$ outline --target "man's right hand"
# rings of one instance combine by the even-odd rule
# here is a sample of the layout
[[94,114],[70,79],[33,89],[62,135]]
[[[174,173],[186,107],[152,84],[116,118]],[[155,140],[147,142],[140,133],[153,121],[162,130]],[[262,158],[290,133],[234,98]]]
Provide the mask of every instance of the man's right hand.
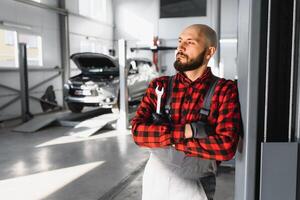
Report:
[[167,114],[164,114],[152,113],[152,119],[154,124],[169,124],[170,122],[169,118]]
[[192,132],[192,137],[198,139],[206,138],[207,136],[206,129],[206,125],[205,123],[201,121],[196,121],[198,122],[192,122],[190,125]]

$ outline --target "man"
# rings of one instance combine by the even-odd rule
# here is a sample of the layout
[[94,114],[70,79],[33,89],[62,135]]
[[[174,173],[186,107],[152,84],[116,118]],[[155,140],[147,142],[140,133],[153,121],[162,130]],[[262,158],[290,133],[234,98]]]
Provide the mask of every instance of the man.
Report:
[[[177,73],[170,82],[170,77],[164,76],[156,79],[151,82],[132,122],[132,134],[137,145],[151,148],[152,152],[146,166],[143,179],[143,200],[171,200],[213,199],[215,188],[216,163],[220,163],[220,161],[232,159],[235,153],[239,137],[241,119],[237,87],[232,80],[218,79],[213,76],[208,63],[216,51],[217,45],[217,37],[214,30],[204,24],[194,24],[184,29],[179,37],[176,58],[174,65]],[[203,99],[207,99],[206,93],[213,92],[210,101],[209,111],[206,116],[201,112],[204,105]],[[167,116],[162,111],[169,97],[171,99],[169,115]],[[171,97],[166,93],[168,86],[171,91]],[[160,102],[159,91],[163,93]],[[160,108],[156,107],[161,104]]]

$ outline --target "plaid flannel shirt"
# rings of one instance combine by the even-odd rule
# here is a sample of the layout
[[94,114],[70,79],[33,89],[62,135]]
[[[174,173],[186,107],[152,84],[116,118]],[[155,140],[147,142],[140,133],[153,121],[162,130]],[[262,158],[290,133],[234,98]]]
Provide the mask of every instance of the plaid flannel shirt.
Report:
[[[238,98],[238,90],[236,85],[232,80],[219,79],[212,98],[210,113],[207,118],[203,116],[199,113],[203,103],[204,97],[208,89],[213,76],[209,66],[202,76],[193,82],[187,78],[183,73],[176,73],[172,87],[171,108],[171,124],[155,124],[151,123],[151,114],[156,111],[156,107],[157,99],[155,91],[156,86],[164,87],[165,92],[162,97],[161,111],[166,102],[166,95],[168,81],[168,77],[164,76],[156,79],[151,82],[137,110],[136,115],[132,121],[132,130],[133,138],[136,144],[142,147],[148,147],[152,148],[169,146],[171,145],[178,150],[183,152],[188,156],[195,156],[207,159],[212,159],[220,161],[225,160],[230,160],[234,156],[239,138],[239,134],[241,130],[241,121],[240,106]],[[207,137],[201,139],[189,138],[185,138],[185,124],[200,120],[206,120],[207,124]]]

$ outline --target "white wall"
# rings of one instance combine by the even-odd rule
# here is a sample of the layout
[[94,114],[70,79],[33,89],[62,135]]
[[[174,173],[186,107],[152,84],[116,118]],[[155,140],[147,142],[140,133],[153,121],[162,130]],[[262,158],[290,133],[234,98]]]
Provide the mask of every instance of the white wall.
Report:
[[[95,52],[103,53],[108,54],[108,50],[113,48],[113,13],[112,2],[111,0],[107,0],[106,7],[106,19],[100,21],[100,20],[93,19],[80,15],[79,12],[78,0],[66,0],[66,6],[70,13],[69,18],[70,43],[70,52],[71,54],[84,51],[81,48],[81,43],[96,43],[96,48]],[[80,72],[71,60],[71,75],[74,75]]]
[[238,0],[227,0],[225,1],[220,1],[222,2],[221,13],[221,60],[220,69],[224,72],[220,74],[226,78],[233,79],[237,78],[237,63],[236,65],[237,57],[237,35],[238,13]]
[[[39,69],[49,68],[53,68],[56,66],[61,66],[61,51],[60,44],[59,21],[58,15],[54,12],[17,2],[10,0],[2,0],[0,3],[0,21],[4,21],[11,22],[28,26],[32,29],[29,30],[20,28],[6,27],[2,26],[1,28],[14,30],[20,33],[29,33],[39,35],[42,37],[43,61],[43,65]],[[0,70],[0,84],[7,85],[16,89],[20,89],[19,76],[16,66],[9,71],[2,68]],[[55,90],[57,100],[60,105],[62,104],[62,80],[60,76],[44,85],[42,85],[31,92],[30,94],[34,96],[41,97],[49,85],[53,85]],[[29,71],[29,87],[44,80],[58,72],[52,71],[34,71],[36,72]],[[15,117],[20,115],[20,101],[17,101],[5,109],[0,111],[0,120],[3,119]],[[0,107],[17,96],[16,92],[4,89],[0,87]],[[37,113],[42,112],[40,105],[35,101],[30,100],[30,111],[33,113]],[[58,1],[48,0],[43,0],[42,3],[56,6]]]
[[118,47],[116,43],[118,39],[127,39],[128,57],[144,57],[152,59],[152,53],[149,51],[141,51],[130,52],[129,49],[131,47],[148,47],[152,45],[153,41],[153,37],[158,35],[159,6],[159,0],[114,0],[113,3],[114,7],[115,31],[115,37],[114,35],[115,43],[115,48]]
[[[176,46],[178,36],[183,29],[187,26],[196,23],[201,23],[209,25],[213,28],[216,28],[217,12],[216,14],[217,5],[215,0],[207,0],[207,17],[194,17],[165,19],[159,19],[159,0],[114,0],[115,18],[115,40],[122,38],[128,40],[128,48],[140,46],[151,46],[153,37],[158,35],[163,46]],[[227,0],[222,2],[221,6],[222,11],[221,38],[236,38],[237,33],[237,0]],[[236,66],[235,62],[236,54],[236,44],[230,44],[226,43],[221,45],[221,60],[224,67],[221,75],[227,78],[234,79],[236,72]],[[166,74],[174,74],[175,70],[173,68],[174,56],[174,51],[160,51],[159,56],[160,65],[168,67],[167,68]],[[140,51],[132,53],[128,51],[128,57],[138,56],[152,58],[152,53],[148,51]],[[214,73],[219,74],[219,71],[216,70],[214,61],[213,60],[209,63],[214,69]]]

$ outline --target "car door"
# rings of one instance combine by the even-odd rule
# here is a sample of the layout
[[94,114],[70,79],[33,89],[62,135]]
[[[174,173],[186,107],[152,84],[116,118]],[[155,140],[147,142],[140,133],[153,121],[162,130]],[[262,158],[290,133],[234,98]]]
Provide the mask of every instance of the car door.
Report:
[[143,95],[149,84],[152,79],[158,76],[153,70],[151,67],[152,65],[150,61],[144,60],[140,60],[142,61],[137,62],[137,66],[139,75],[138,76],[140,77],[139,82],[139,86],[136,92],[137,92],[137,95]]

